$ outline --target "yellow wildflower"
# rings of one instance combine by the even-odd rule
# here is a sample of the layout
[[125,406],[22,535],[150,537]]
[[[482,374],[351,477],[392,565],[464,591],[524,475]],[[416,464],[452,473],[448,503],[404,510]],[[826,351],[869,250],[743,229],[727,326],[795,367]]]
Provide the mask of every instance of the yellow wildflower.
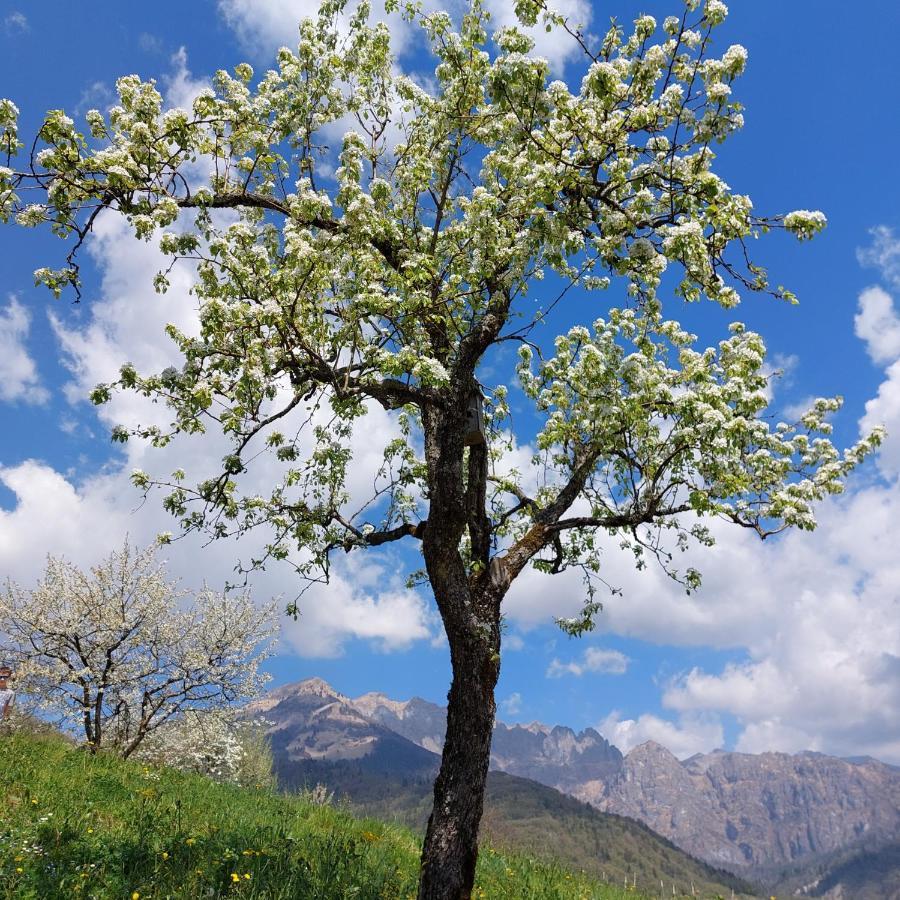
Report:
[[236,873],[231,873],[231,879],[233,883],[239,883],[241,879],[240,880],[240,875]]

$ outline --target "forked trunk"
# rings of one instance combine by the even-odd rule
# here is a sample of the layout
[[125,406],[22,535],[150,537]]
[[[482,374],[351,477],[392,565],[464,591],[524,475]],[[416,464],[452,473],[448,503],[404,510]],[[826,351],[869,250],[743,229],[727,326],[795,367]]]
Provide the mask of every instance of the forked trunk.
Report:
[[494,691],[499,673],[499,622],[491,622],[464,634],[450,635],[453,680],[448,698],[447,727],[440,770],[434,788],[434,806],[428,825],[423,848],[418,900],[468,900],[472,895],[478,851],[478,830],[481,819],[495,713]]

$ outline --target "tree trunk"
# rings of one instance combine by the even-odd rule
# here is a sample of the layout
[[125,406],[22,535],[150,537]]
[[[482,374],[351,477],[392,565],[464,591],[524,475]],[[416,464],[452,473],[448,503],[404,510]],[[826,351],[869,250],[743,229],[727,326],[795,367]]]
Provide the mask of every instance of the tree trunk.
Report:
[[434,805],[424,841],[418,900],[469,900],[473,889],[478,849],[478,830],[481,819],[495,713],[494,689],[499,675],[499,620],[492,621],[463,633],[449,634],[453,669],[453,679],[448,698],[447,728],[440,770],[434,788]]
[[[485,447],[471,447],[465,470],[463,441],[466,401],[477,387],[471,379],[460,383],[456,402],[443,409],[424,408],[423,417],[429,492],[429,515],[422,539],[425,564],[450,647],[453,678],[448,698],[447,726],[440,770],[434,786],[434,803],[423,846],[418,900],[469,900],[473,889],[478,849],[478,830],[481,819],[495,712],[494,691],[500,671],[500,590],[489,578],[490,527],[486,512],[485,495],[488,456]],[[467,564],[461,552],[464,531],[469,530],[471,556]]]

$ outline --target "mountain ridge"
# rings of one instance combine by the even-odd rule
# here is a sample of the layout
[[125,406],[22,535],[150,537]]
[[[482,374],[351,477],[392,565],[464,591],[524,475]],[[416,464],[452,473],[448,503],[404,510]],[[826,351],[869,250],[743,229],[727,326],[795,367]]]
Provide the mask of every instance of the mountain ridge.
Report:
[[[658,742],[648,741],[623,754],[592,727],[577,732],[565,725],[509,724],[496,722],[490,763],[493,771],[530,780],[562,792],[601,811],[635,819],[686,852],[717,868],[774,886],[790,875],[793,884],[829,883],[828,859],[847,859],[864,848],[900,840],[900,769],[869,758],[840,759],[816,752],[744,754],[719,749],[680,760]],[[278,721],[270,730],[276,752],[293,764],[338,763],[360,772],[353,776],[360,785],[377,769],[380,777],[428,782],[436,770],[445,730],[445,708],[419,697],[397,701],[380,692],[369,692],[357,698],[345,697],[320,678],[283,686],[253,706],[258,713],[277,714]]]

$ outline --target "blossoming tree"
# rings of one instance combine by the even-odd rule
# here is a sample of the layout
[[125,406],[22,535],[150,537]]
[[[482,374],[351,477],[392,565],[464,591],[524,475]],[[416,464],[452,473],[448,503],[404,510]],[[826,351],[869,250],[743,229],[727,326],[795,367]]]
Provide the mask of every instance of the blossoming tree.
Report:
[[[748,56],[739,44],[713,55],[712,33],[728,12],[721,0],[691,0],[662,24],[646,15],[595,40],[538,0],[516,0],[517,25],[493,32],[479,0],[459,19],[401,4],[437,63],[426,83],[397,70],[386,25],[369,23],[367,3],[348,13],[345,0],[323,0],[317,18],[301,23],[299,47],[279,50],[276,67],[258,78],[246,63],[218,74],[189,110],[166,108],[154,84],[131,75],[118,80],[119,106],[88,113],[86,135],[61,110],[48,113],[29,160],[17,167],[16,109],[7,101],[0,114],[8,165],[0,171],[0,209],[24,226],[45,225],[74,244],[65,266],[35,273],[55,293],[80,282],[76,255],[100,214],[123,216],[145,241],[158,235],[162,253],[197,267],[198,335],[168,330],[184,357],[182,368],[144,374],[125,364],[116,383],[98,386],[92,398],[102,404],[117,390],[137,391],[169,405],[172,426],[115,430],[160,443],[212,429],[232,438],[220,470],[197,481],[135,473],[141,488],[167,485],[165,503],[185,531],[207,529],[215,536],[269,529],[258,563],[289,557],[303,578],[327,577],[330,555],[402,541],[417,544],[449,644],[452,668],[446,740],[422,857],[420,898],[462,898],[471,892],[501,657],[501,610],[510,586],[527,565],[553,574],[578,565],[589,577],[601,571],[601,552],[621,546],[641,559],[649,553],[692,590],[700,575],[675,567],[674,548],[713,539],[704,521],[722,519],[766,537],[788,527],[813,528],[815,501],[841,490],[843,479],[879,441],[877,432],[841,454],[829,441],[827,415],[840,401],[822,398],[796,423],[769,422],[763,340],[737,322],[717,346],[703,347],[666,312],[676,299],[735,307],[746,291],[792,300],[748,255],[750,240],[776,227],[809,239],[826,224],[821,212],[763,216],[713,172],[714,148],[743,124],[732,90]],[[506,384],[486,385],[485,360],[503,343],[519,347],[518,380],[537,420],[534,468],[515,470],[505,461],[512,438]],[[394,412],[399,436],[387,443],[373,502],[349,504],[350,437],[376,405]],[[555,29],[582,54],[582,79],[574,84],[553,79],[528,34],[533,26]],[[583,321],[548,342],[539,326],[579,291]],[[282,467],[265,492],[245,488],[263,450]],[[589,589],[582,614],[559,623],[573,635],[590,628],[599,606]],[[340,140],[339,167],[333,169],[330,141]]]
[[[235,704],[256,695],[266,679],[258,667],[268,654],[274,627],[273,606],[256,606],[247,594],[202,592],[181,608],[186,596],[168,579],[152,548],[138,552],[127,544],[87,573],[61,559],[49,557],[44,577],[33,591],[10,583],[0,597],[0,654],[15,661],[18,682],[36,704],[74,730],[82,731],[92,751],[105,747],[128,757],[187,718],[196,724],[208,717],[220,733]],[[203,728],[195,727],[189,732],[195,742],[205,743]],[[187,747],[188,734],[180,742]]]

